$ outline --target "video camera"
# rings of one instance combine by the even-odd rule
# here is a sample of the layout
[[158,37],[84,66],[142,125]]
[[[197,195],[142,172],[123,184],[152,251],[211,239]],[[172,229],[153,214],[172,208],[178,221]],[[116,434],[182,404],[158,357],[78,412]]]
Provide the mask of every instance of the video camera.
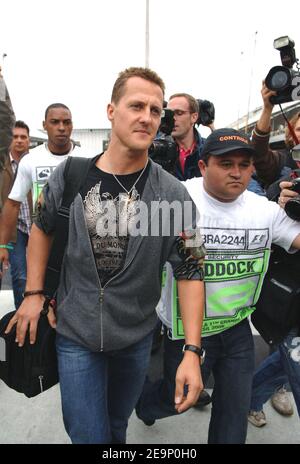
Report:
[[174,119],[174,114],[173,110],[167,108],[163,108],[163,109],[160,126],[159,127],[159,132],[160,132],[167,136],[171,134],[173,130],[175,122]]
[[209,125],[214,121],[215,117],[215,108],[212,102],[205,100],[197,99],[197,101],[199,105],[199,115],[197,120],[195,124],[199,126],[201,124],[205,126]]
[[295,197],[288,200],[284,208],[287,215],[292,219],[298,221],[300,221],[300,177],[297,178],[292,180],[291,181],[293,185],[289,189],[298,193],[299,194]]
[[[272,104],[279,104],[300,99],[300,76],[299,61],[296,56],[294,47],[296,43],[287,36],[283,36],[274,40],[274,48],[280,51],[282,66],[276,66],[271,68],[265,79],[265,83],[268,89],[276,91],[278,95],[269,97]],[[297,71],[292,68],[296,62]]]
[[[292,184],[293,184],[291,188],[289,189],[295,191],[299,194],[289,200],[288,200],[285,206],[285,211],[288,216],[292,219],[298,221],[300,221],[300,177],[298,177],[296,178],[291,179]],[[295,146],[292,150],[292,156],[294,160],[299,162],[300,160],[300,144]]]
[[158,137],[160,138],[155,139],[149,149],[149,157],[155,162],[161,165],[165,170],[174,175],[175,171],[175,164],[178,154],[177,144],[176,143],[171,136],[171,133],[174,127],[174,112],[170,109],[164,108],[158,132]]

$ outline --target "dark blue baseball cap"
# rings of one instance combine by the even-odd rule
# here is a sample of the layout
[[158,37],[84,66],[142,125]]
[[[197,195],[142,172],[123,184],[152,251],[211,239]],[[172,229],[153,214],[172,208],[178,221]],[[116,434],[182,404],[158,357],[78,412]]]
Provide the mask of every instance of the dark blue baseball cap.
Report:
[[249,139],[242,133],[234,129],[228,128],[222,128],[214,131],[210,134],[206,140],[201,153],[201,157],[208,154],[215,155],[222,155],[234,151],[238,151],[242,150],[246,152],[252,156],[255,154],[255,150],[253,148],[250,144]]

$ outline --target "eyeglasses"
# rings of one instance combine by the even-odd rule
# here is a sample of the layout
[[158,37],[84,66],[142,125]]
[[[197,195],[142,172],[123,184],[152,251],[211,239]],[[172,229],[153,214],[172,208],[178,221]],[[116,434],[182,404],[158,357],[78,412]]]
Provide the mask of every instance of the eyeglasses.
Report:
[[190,113],[190,111],[186,110],[174,109],[176,110],[173,110],[174,115],[177,116],[181,116],[187,113]]

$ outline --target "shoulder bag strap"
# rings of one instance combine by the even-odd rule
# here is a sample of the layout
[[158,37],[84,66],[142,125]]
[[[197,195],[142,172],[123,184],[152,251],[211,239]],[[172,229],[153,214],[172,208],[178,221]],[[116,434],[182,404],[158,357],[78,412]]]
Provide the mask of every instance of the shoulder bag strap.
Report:
[[57,214],[56,227],[46,272],[44,289],[47,296],[51,298],[53,297],[59,284],[61,267],[68,239],[69,227],[69,218],[70,206],[86,179],[87,174],[91,164],[92,159],[88,158],[70,156],[67,160],[64,172],[65,184],[61,205],[58,210]]

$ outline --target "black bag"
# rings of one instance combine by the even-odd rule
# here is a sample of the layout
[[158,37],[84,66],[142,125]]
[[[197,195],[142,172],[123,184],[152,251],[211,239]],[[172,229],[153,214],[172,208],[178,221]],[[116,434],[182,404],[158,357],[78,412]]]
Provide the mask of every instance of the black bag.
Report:
[[55,345],[55,341],[56,331],[50,326],[46,315],[41,315],[38,324],[36,342],[32,346],[29,342],[29,337],[28,333],[23,347],[19,347],[15,341],[16,333],[16,326],[5,336],[4,332],[11,318],[15,315],[15,310],[5,315],[0,322],[0,333],[2,348],[0,367],[0,378],[11,388],[30,397],[36,396],[38,394],[58,383],[58,378],[57,359]]
[[[0,378],[10,387],[28,397],[33,397],[55,385],[59,381],[58,377],[57,360],[55,342],[56,331],[49,324],[47,316],[48,304],[41,313],[38,323],[36,341],[32,346],[29,341],[29,333],[27,333],[23,347],[19,347],[15,341],[16,331],[15,326],[8,335],[4,334],[6,328],[15,311],[6,314],[0,321]],[[84,182],[90,165],[93,160],[86,158],[74,157],[70,156],[67,160],[64,173],[65,181],[62,203],[58,211],[56,228],[46,273],[44,289],[47,296],[53,298],[59,285],[60,273],[64,252],[68,238],[69,214],[70,205]]]
[[277,344],[281,342],[293,327],[298,327],[300,322],[300,280],[299,273],[294,270],[287,262],[272,263],[265,277],[260,296],[256,306],[256,310],[252,313],[251,318],[252,323],[266,342],[271,345]]

